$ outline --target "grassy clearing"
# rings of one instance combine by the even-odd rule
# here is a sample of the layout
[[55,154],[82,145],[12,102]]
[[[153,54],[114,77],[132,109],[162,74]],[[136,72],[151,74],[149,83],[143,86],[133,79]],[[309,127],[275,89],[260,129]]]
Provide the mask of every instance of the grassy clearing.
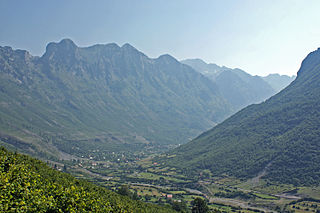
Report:
[[220,192],[224,192],[226,191],[222,189],[224,188],[220,186],[217,186],[216,184],[212,184],[207,186],[211,193],[214,194]]
[[179,183],[183,182],[187,182],[184,180],[183,180],[172,177],[161,175],[156,174],[152,173],[144,172],[143,172],[136,174],[128,175],[128,177],[131,177],[136,178],[149,180],[158,181],[161,179],[172,182],[177,182],[175,183],[181,182]]
[[203,199],[203,197],[198,195],[185,195],[184,198],[185,201],[190,202],[194,200],[195,198],[199,198]]
[[237,187],[246,190],[252,190],[257,191],[263,194],[281,194],[290,191],[294,190],[296,187],[292,185],[288,184],[283,184],[271,183],[264,180],[260,180],[259,185],[255,186],[252,185],[247,182],[241,183],[235,186]]
[[188,192],[184,191],[180,190],[181,191],[169,191],[169,193],[174,194],[185,194]]
[[210,204],[208,205],[211,210],[219,209],[220,211],[231,212],[232,210],[233,209],[229,206],[227,206],[216,204]]
[[316,199],[320,199],[320,186],[316,187],[302,187],[298,190],[298,194],[307,195],[307,196],[312,197]]
[[229,177],[218,177],[214,178],[214,177],[207,180],[213,180],[213,181],[215,184],[220,185],[231,187],[234,187],[242,183],[241,180],[235,178]]
[[161,193],[157,190],[153,188],[143,188],[145,189],[141,189],[137,190],[137,194],[140,196],[146,196],[146,195],[159,197],[163,194]]
[[254,195],[260,198],[265,199],[272,200],[276,200],[280,198],[271,195],[259,193],[253,193]]
[[147,171],[154,172],[165,172],[169,170],[171,168],[167,167],[163,167],[165,168],[159,167],[152,167],[147,169],[149,170]]

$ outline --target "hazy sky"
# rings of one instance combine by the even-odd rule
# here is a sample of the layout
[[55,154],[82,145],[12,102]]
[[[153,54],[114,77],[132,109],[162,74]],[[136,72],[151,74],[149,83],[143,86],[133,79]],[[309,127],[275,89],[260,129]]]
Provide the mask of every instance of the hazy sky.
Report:
[[234,68],[238,67],[252,74],[263,75],[274,73],[293,75],[297,72],[303,58],[310,52],[320,47],[320,0],[230,0],[194,0],[190,1],[186,0],[98,0],[92,1],[86,0],[57,0],[53,1],[37,0],[0,0],[0,46],[11,46],[16,48],[29,50],[33,55],[43,55],[47,42],[58,41],[64,38],[70,38],[79,46],[87,46],[99,43],[109,43],[114,42],[120,45],[129,43],[152,58],[168,53],[180,60],[188,58],[200,58],[209,62]]

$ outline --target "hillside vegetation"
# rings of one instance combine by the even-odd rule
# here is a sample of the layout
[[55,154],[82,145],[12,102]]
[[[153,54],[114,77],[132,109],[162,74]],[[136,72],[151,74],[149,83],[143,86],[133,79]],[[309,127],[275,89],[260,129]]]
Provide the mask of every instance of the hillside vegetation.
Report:
[[276,95],[260,104],[255,104],[247,107],[212,129],[202,134],[191,142],[176,149],[170,153],[171,158],[163,161],[172,166],[180,168],[189,173],[199,173],[204,169],[210,169],[213,175],[227,175],[234,176],[245,179],[252,178],[261,173],[267,173],[263,178],[274,181],[284,183],[290,183],[296,185],[318,185],[320,182],[320,112],[320,48],[307,56],[302,63],[296,79],[286,88]]
[[87,182],[83,180],[78,180],[69,175],[50,168],[45,164],[40,161],[24,155],[9,152],[3,148],[0,148],[0,211],[3,212],[156,212],[175,212],[168,207],[163,207],[132,200],[127,197],[119,195],[103,188]]

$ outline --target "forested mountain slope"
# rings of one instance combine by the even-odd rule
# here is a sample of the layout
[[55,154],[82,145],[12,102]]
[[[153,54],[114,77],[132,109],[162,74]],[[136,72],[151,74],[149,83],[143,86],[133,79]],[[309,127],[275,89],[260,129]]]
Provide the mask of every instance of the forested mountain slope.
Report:
[[232,112],[231,107],[220,94],[215,84],[188,66],[182,64],[169,55],[163,55],[155,59],[151,59],[128,44],[121,47],[115,44],[99,45],[83,48],[77,47],[70,39],[65,39],[58,43],[49,43],[43,56],[35,57],[23,50],[13,50],[9,47],[0,47],[0,138],[3,144],[10,145],[23,151],[33,153],[40,153],[50,151],[56,154],[60,150],[73,154],[82,151],[102,150],[107,151],[141,149],[145,146],[152,144],[168,145],[182,143],[220,122]]
[[167,207],[144,203],[140,201],[135,201],[85,181],[76,179],[70,175],[52,169],[42,162],[24,155],[9,152],[0,146],[0,211],[3,212],[114,212],[165,212],[175,212],[171,208]]
[[171,152],[171,159],[165,159],[167,164],[182,169],[190,173],[197,173],[204,169],[210,169],[214,175],[221,175],[225,174],[242,178],[250,178],[255,176],[266,168],[266,178],[270,180],[285,183],[291,183],[297,185],[320,184],[320,69],[320,48],[307,56],[303,61],[296,78],[289,86],[276,95],[262,103],[251,105],[240,111],[212,129],[206,132],[187,144],[183,145]]

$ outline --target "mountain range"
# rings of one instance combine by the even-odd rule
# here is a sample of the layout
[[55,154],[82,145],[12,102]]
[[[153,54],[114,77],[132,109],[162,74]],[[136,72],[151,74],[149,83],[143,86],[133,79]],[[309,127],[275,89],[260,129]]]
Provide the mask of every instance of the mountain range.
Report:
[[320,48],[310,54],[304,59],[298,72],[297,77],[290,85],[277,94],[262,103],[248,106],[208,131],[202,134],[192,141],[173,150],[170,154],[170,158],[164,160],[167,164],[193,174],[198,174],[205,169],[210,170],[214,176],[222,176],[226,175],[244,179],[252,178],[260,174],[264,174],[263,178],[275,182],[298,185],[318,185],[320,181],[320,109]]
[[297,76],[291,76],[275,74],[270,74],[267,76],[262,77],[276,92],[280,92],[280,91],[291,83],[296,77]]
[[294,80],[295,76],[290,77],[285,75],[271,74],[265,77],[253,76],[238,68],[234,69],[229,68],[224,66],[219,66],[212,63],[208,64],[200,59],[188,59],[181,61],[181,62],[190,66],[210,79],[217,85],[222,95],[231,105],[235,111],[237,111],[253,103],[258,103],[265,100],[278,92],[290,84]]
[[21,151],[44,156],[49,151],[54,157],[61,151],[78,155],[95,150],[107,152],[112,151],[141,150],[145,147],[152,146],[169,146],[186,142],[202,132],[217,124],[233,112],[231,105],[222,97],[216,84],[187,65],[182,64],[170,55],[163,55],[155,59],[150,58],[127,43],[121,47],[115,44],[97,45],[83,48],[76,46],[72,40],[65,39],[57,43],[53,42],[48,44],[45,52],[41,57],[33,56],[25,50],[14,50],[10,47],[0,47],[0,139],[4,145],[16,148]]
[[[154,59],[150,58],[127,43],[120,47],[116,44],[96,45],[88,47],[78,47],[71,39],[64,39],[57,43],[52,42],[47,45],[45,53],[40,57],[31,55],[27,50],[14,50],[10,47],[0,47],[0,144],[4,145],[9,148],[45,158],[69,158],[68,154],[80,156],[91,152],[138,151],[152,149],[158,152],[189,141],[204,131],[209,129],[246,105],[264,100],[275,92],[267,83],[257,76],[252,76],[239,69],[232,69],[198,61],[188,65],[181,63],[171,56],[166,54]],[[212,68],[208,75],[194,64],[198,64]]]

